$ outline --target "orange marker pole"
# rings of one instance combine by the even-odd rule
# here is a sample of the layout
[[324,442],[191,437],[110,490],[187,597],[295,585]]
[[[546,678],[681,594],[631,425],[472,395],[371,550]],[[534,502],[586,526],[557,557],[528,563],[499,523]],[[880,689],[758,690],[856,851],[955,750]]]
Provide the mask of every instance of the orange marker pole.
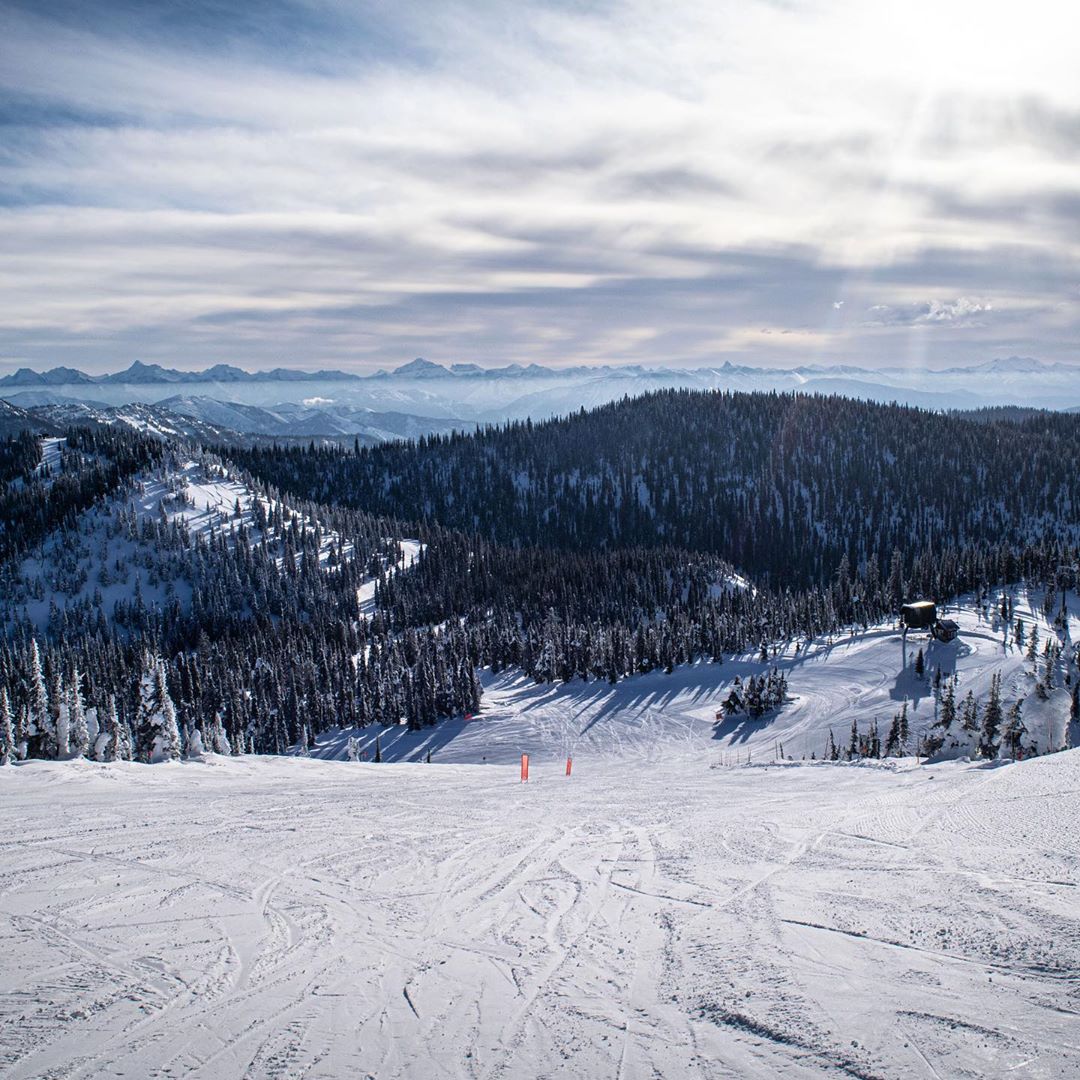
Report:
[[529,758],[528,754],[521,754],[521,782],[527,782],[529,774]]
[[567,777],[571,777],[572,763],[572,758],[568,756],[566,763],[566,769],[565,774]]

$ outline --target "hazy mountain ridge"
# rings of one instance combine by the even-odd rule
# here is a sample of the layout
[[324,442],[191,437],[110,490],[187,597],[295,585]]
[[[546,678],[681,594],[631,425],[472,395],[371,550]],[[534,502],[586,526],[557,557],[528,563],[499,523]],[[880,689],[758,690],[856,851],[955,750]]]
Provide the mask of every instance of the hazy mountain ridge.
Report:
[[367,436],[374,440],[414,437],[527,418],[540,420],[663,389],[715,390],[833,395],[945,411],[1013,406],[1059,410],[1080,406],[1080,367],[1012,355],[969,366],[930,371],[897,367],[873,369],[847,365],[809,364],[787,369],[731,364],[691,368],[600,365],[557,368],[515,364],[489,368],[463,363],[446,366],[419,358],[392,370],[369,375],[284,369],[251,373],[225,364],[191,373],[136,363],[123,372],[93,377],[63,367],[46,372],[19,371],[0,380],[0,396],[23,408],[77,402],[104,409],[139,402],[156,404],[207,423],[248,433],[281,438]]
[[123,370],[93,376],[76,368],[60,366],[39,372],[26,366],[0,378],[0,387],[31,387],[104,384],[195,383],[335,381],[347,382],[396,378],[429,379],[576,378],[606,376],[675,376],[698,379],[719,376],[740,378],[770,376],[777,380],[795,384],[808,379],[842,376],[888,381],[940,375],[993,374],[1033,374],[1064,371],[1080,375],[1080,365],[1046,362],[1031,357],[1009,356],[973,365],[931,369],[913,369],[897,366],[866,368],[855,365],[806,364],[789,368],[740,365],[731,362],[693,367],[629,364],[578,365],[551,367],[533,363],[484,367],[474,363],[456,363],[445,365],[419,357],[388,371],[383,369],[367,375],[333,369],[309,370],[283,367],[252,371],[224,363],[189,371],[136,361]]

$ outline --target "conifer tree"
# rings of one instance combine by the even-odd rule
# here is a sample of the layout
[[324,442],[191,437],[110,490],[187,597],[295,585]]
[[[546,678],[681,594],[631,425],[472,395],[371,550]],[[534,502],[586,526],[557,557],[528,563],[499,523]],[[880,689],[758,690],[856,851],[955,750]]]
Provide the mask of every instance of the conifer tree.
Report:
[[40,654],[36,637],[30,642],[29,671],[29,699],[27,705],[27,727],[26,734],[29,745],[29,756],[52,758],[56,756],[55,726],[51,715]]
[[219,755],[226,756],[231,755],[232,749],[222,721],[220,710],[215,709],[209,730],[209,742],[211,752]]
[[998,736],[1003,720],[1000,688],[1001,680],[1000,673],[995,673],[991,679],[990,691],[988,699],[984,705],[982,719],[982,734],[979,749],[980,755],[985,758],[992,758],[997,755],[998,747]]
[[88,755],[90,748],[89,731],[80,686],[80,676],[78,670],[73,670],[72,677],[68,693],[68,754],[77,759]]
[[964,699],[961,714],[961,726],[965,733],[970,736],[975,734],[979,730],[978,719],[978,707],[972,691],[970,689]]
[[881,744],[878,726],[876,717],[871,724],[868,743],[869,747],[869,756],[875,759],[880,759],[881,755]]
[[955,695],[955,678],[947,680],[942,698],[939,723],[943,730],[947,733],[955,722],[957,715]]
[[9,764],[15,752],[15,739],[6,687],[0,686],[0,766]]
[[898,729],[899,751],[901,756],[906,756],[909,748],[909,733],[908,706],[906,700],[902,704],[898,719]]
[[1022,752],[1022,744],[1026,731],[1022,716],[1022,699],[1018,699],[1011,705],[1006,718],[1001,745],[1006,748],[1010,757],[1014,759],[1019,758]]
[[176,720],[175,707],[169,694],[164,664],[160,658],[146,651],[143,657],[135,735],[135,755],[139,761],[150,762],[178,760],[183,752]]
[[114,696],[108,694],[101,711],[102,718],[100,725],[101,730],[99,735],[98,744],[97,759],[106,762],[113,762],[122,759],[122,740],[119,721],[117,715]]
[[890,757],[899,756],[901,743],[900,734],[900,716],[898,712],[894,716],[887,734],[884,749],[884,753],[885,757]]

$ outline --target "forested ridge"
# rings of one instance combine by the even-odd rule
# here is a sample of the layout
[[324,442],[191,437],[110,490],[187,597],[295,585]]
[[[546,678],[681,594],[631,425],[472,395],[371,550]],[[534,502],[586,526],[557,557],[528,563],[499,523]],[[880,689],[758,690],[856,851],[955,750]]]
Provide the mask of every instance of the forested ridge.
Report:
[[1023,545],[1043,538],[1075,543],[1080,525],[1080,416],[1043,413],[1019,422],[960,418],[911,408],[820,396],[666,390],[543,423],[517,422],[471,435],[433,436],[413,443],[384,444],[352,453],[266,448],[240,451],[237,456],[252,472],[312,499],[356,506],[403,519],[433,522],[502,543],[531,544],[581,551],[639,546],[677,548],[720,555],[764,584],[816,587],[836,571],[845,554],[853,567],[874,563],[883,575],[897,549],[909,567],[921,552],[979,545]]
[[[4,550],[0,578],[6,636],[0,647],[0,755],[157,758],[206,744],[239,752],[281,752],[338,725],[405,722],[417,728],[477,708],[480,669],[518,668],[538,680],[621,679],[629,675],[727,655],[887,618],[913,593],[939,598],[1015,580],[1052,581],[1059,565],[1075,562],[1080,417],[1041,415],[1021,421],[970,420],[834,398],[663,392],[559,420],[352,451],[285,448],[195,450],[115,429],[70,431],[53,471],[43,464],[38,441],[24,436],[0,445]],[[184,469],[239,494],[193,529]],[[134,499],[154,482],[165,492],[152,512],[136,511]],[[416,540],[417,559],[405,569],[400,540]],[[47,619],[29,616],[48,597]]]

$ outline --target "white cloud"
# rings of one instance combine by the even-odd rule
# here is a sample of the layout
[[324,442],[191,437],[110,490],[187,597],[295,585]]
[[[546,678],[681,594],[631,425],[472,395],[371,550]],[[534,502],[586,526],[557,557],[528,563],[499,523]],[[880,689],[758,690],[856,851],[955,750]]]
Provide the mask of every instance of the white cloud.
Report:
[[[33,118],[12,131],[1,162],[0,351],[105,361],[137,343],[143,354],[280,362],[283,340],[294,359],[379,364],[435,346],[467,359],[604,359],[606,350],[646,361],[699,356],[714,343],[769,358],[745,325],[792,326],[836,352],[891,360],[885,329],[968,327],[981,347],[992,348],[998,292],[1028,311],[1048,309],[1072,290],[1080,242],[1074,226],[1080,122],[1075,13],[1034,0],[1024,24],[1053,15],[1054,35],[1017,33],[1013,11],[963,0],[776,4],[755,0],[666,5],[627,0],[589,11],[562,5],[315,5],[340,21],[340,35],[311,33],[276,50],[200,44],[7,12],[0,27],[0,93]],[[1060,315],[1052,328],[1030,319],[1025,352],[1061,350],[1076,327]],[[876,335],[868,339],[854,311],[870,309]],[[369,38],[390,43],[374,57]]]

